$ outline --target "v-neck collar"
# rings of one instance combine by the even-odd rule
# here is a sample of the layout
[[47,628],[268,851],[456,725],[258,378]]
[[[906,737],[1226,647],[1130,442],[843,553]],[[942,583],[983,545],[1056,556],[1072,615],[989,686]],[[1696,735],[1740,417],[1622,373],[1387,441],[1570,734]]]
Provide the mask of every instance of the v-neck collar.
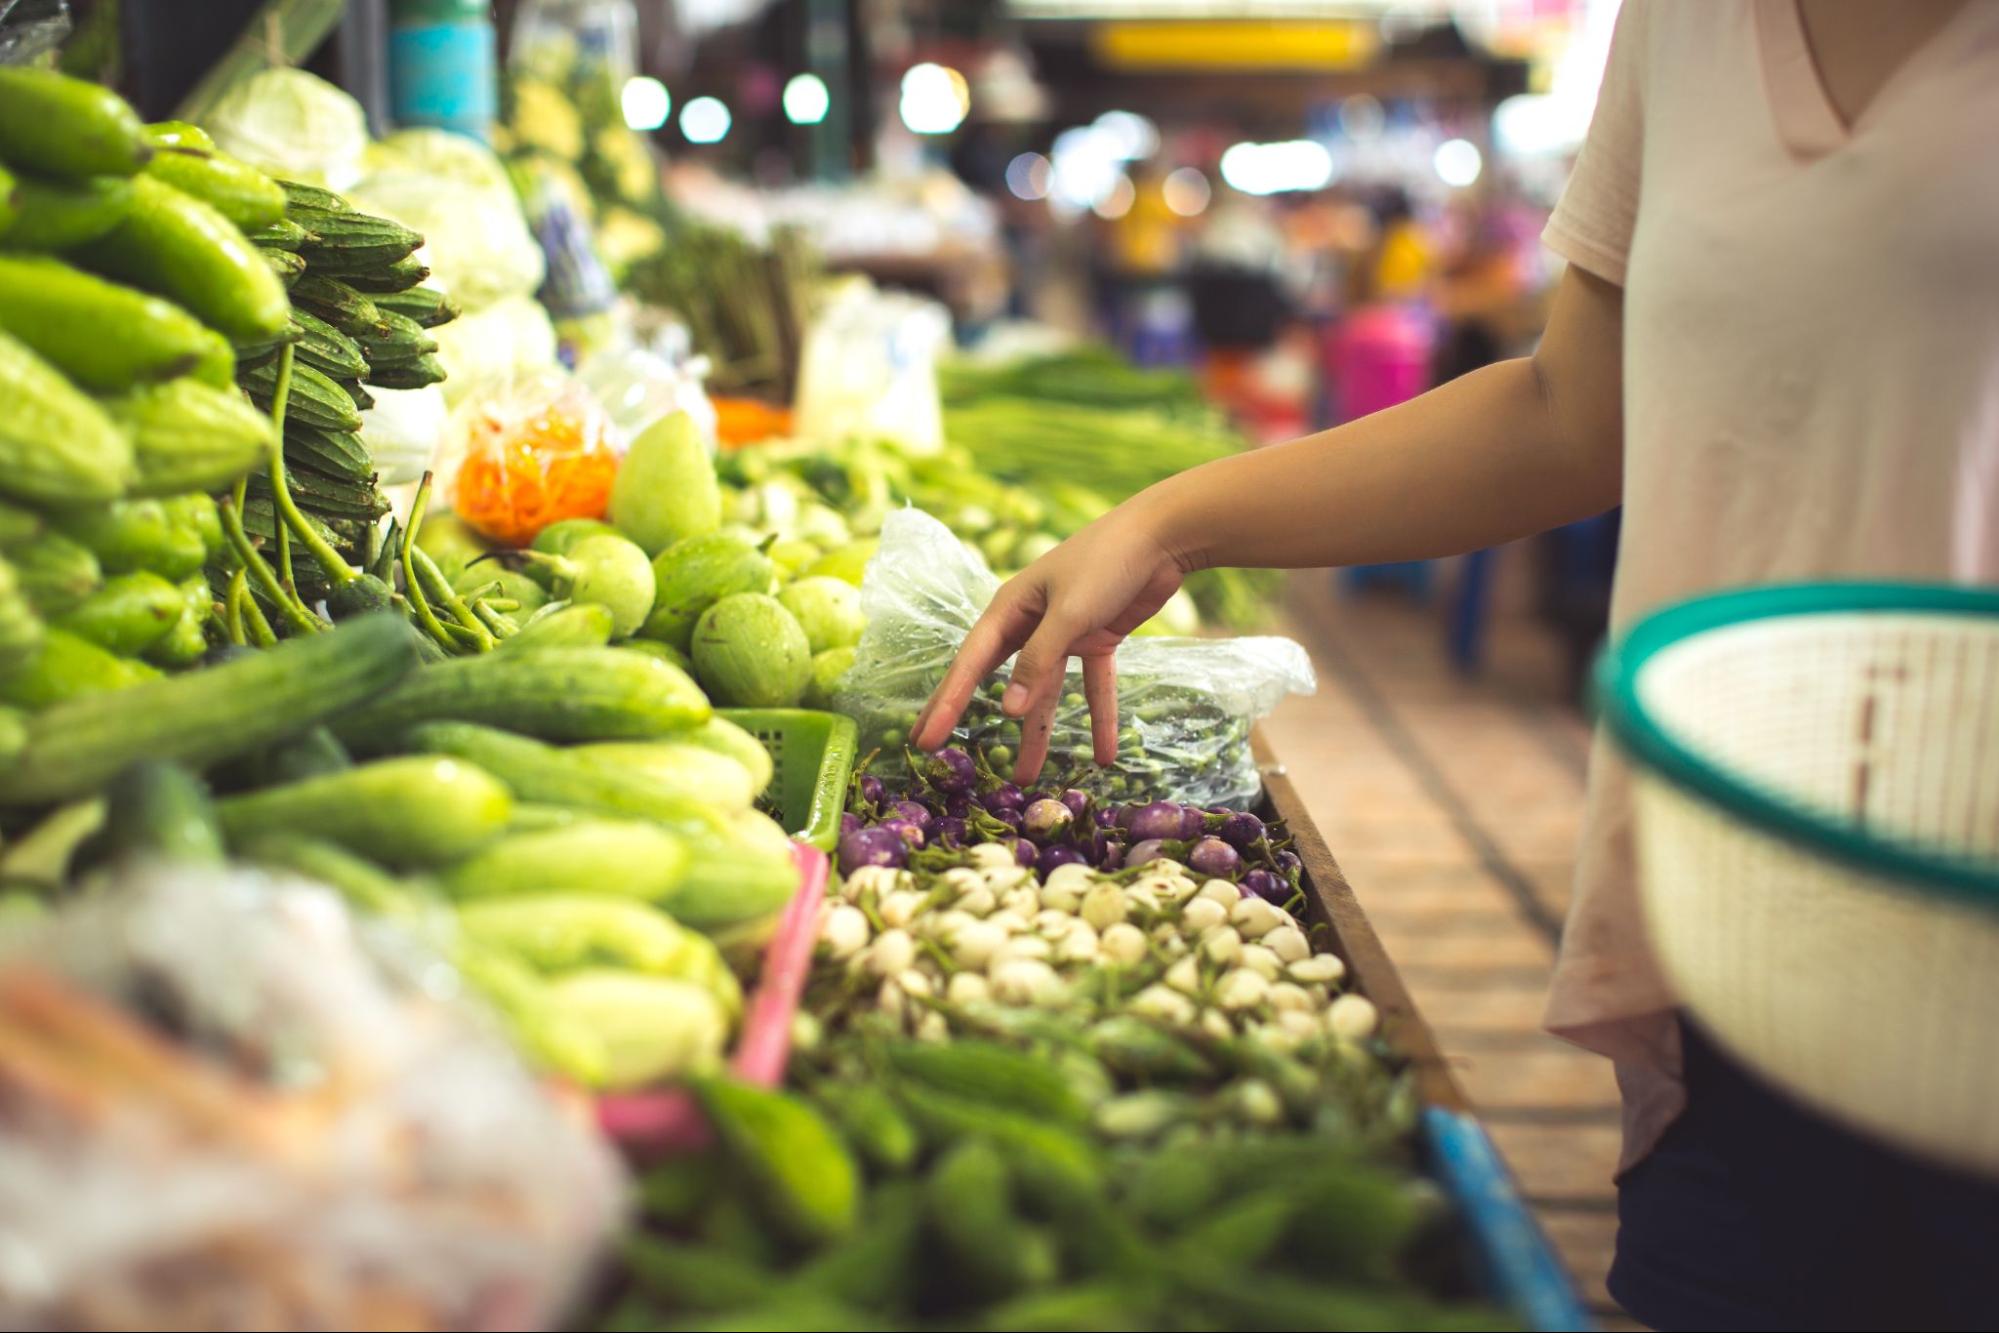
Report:
[[1797,0],[1752,0],[1758,50],[1768,98],[1779,138],[1794,155],[1805,160],[1824,156],[1846,145],[1880,115],[1908,79],[1953,42],[1956,32],[1980,6],[1980,0],[1967,0],[1947,21],[1905,56],[1876,91],[1851,125],[1847,124],[1832,99],[1810,46]]

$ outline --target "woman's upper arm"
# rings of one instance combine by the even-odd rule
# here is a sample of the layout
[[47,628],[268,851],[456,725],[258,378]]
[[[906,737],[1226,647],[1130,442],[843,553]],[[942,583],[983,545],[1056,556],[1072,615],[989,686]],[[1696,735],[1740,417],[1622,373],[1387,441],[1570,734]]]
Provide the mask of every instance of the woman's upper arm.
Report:
[[1605,507],[1616,503],[1622,469],[1622,386],[1623,288],[1572,264],[1557,285],[1547,328],[1532,358],[1535,377],[1559,445],[1580,464],[1597,476],[1605,489]]

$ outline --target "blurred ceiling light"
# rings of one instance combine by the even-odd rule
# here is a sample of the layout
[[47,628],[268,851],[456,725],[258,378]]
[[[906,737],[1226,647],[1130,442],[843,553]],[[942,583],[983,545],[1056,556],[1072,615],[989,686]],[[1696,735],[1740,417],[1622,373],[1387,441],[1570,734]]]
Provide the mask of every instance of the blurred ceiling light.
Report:
[[1562,154],[1580,145],[1594,110],[1589,103],[1543,94],[1522,94],[1505,99],[1494,110],[1491,125],[1494,146],[1501,153],[1515,157],[1553,156]]
[[934,135],[949,134],[963,122],[970,107],[969,86],[963,74],[955,69],[930,62],[923,62],[910,67],[905,73],[901,83],[900,116],[912,133]]
[[622,113],[627,126],[634,131],[647,132],[655,131],[665,124],[671,109],[671,99],[668,89],[660,80],[647,76],[636,76],[627,80],[622,89],[620,101]]
[[1338,107],[1338,122],[1341,129],[1348,137],[1358,141],[1368,140],[1380,135],[1385,123],[1385,113],[1379,101],[1369,94],[1358,94],[1344,99]]
[[1444,184],[1457,188],[1468,187],[1478,179],[1482,169],[1482,156],[1476,145],[1463,138],[1453,138],[1440,144],[1434,152],[1432,163],[1435,173]]
[[722,141],[731,129],[732,117],[727,106],[716,98],[704,96],[689,101],[682,109],[679,122],[682,134],[689,142],[697,144],[712,144]]
[[1094,126],[1072,128],[1057,136],[1051,151],[1050,194],[1056,202],[1074,210],[1094,206],[1107,196],[1123,173],[1116,146]]
[[1180,167],[1169,173],[1162,184],[1163,201],[1168,209],[1177,215],[1185,217],[1197,216],[1207,208],[1212,196],[1212,188],[1205,174],[1195,167]]
[[1092,127],[1102,135],[1118,157],[1127,161],[1142,160],[1158,150],[1160,140],[1158,129],[1150,119],[1136,113],[1120,110],[1111,110],[1100,115]]
[[1240,192],[1255,195],[1266,195],[1280,192],[1318,190],[1331,183],[1335,166],[1325,146],[1309,139],[1273,143],[1237,143],[1223,153],[1219,168],[1225,182]]
[[1110,188],[1093,206],[1095,213],[1107,220],[1114,220],[1125,216],[1133,206],[1136,196],[1135,186],[1129,176],[1119,171]]
[[830,107],[830,95],[826,84],[818,75],[808,72],[793,76],[786,84],[782,96],[782,105],[787,118],[791,123],[799,125],[816,125],[824,120]]
[[1049,193],[1051,170],[1049,160],[1039,153],[1027,152],[1015,156],[1005,170],[1005,179],[1010,192],[1020,199],[1032,201],[1044,199]]

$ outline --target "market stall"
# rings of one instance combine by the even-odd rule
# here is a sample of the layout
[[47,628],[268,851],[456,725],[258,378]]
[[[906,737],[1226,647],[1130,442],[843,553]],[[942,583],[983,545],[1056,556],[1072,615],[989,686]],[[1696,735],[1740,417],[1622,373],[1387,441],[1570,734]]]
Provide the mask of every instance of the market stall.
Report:
[[244,1327],[1586,1327],[1582,1312],[1256,723],[1312,676],[1302,648],[1257,629],[1269,583],[1204,571],[1119,653],[1126,713],[1114,762],[1094,762],[1079,679],[1065,697],[1041,786],[1013,784],[1020,731],[988,681],[949,748],[908,750],[915,714],[999,580],[1156,478],[1246,446],[1183,372],[1146,371],[1089,344],[978,361],[950,356],[933,306],[824,276],[798,233],[747,236],[666,208],[649,157],[591,129],[590,71],[527,49],[506,91],[505,160],[471,139],[411,128],[374,140],[351,98],[300,69],[267,69],[224,91],[196,122],[146,121],[103,85],[20,63],[0,75],[0,584],[0,1111],[23,1126],[0,1197],[0,1315],[26,1325]]

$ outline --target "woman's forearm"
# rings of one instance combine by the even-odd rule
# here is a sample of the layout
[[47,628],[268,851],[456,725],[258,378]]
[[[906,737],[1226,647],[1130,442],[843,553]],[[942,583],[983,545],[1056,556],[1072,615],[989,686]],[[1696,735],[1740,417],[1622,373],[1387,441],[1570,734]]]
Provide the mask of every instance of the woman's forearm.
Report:
[[1182,566],[1316,567],[1430,558],[1492,546],[1603,511],[1617,502],[1618,474],[1614,450],[1598,457],[1565,448],[1552,430],[1532,364],[1524,359],[1488,366],[1402,405],[1310,437],[1220,460],[1171,478],[1139,498],[1151,525]]
[[1618,503],[1621,480],[1621,290],[1572,269],[1557,291],[1546,336],[1533,357],[1500,362],[1462,377],[1398,406],[1310,437],[1210,463],[1165,481],[1129,502],[1184,570],[1209,566],[1312,567],[1428,558],[1480,549],[1602,512]]

